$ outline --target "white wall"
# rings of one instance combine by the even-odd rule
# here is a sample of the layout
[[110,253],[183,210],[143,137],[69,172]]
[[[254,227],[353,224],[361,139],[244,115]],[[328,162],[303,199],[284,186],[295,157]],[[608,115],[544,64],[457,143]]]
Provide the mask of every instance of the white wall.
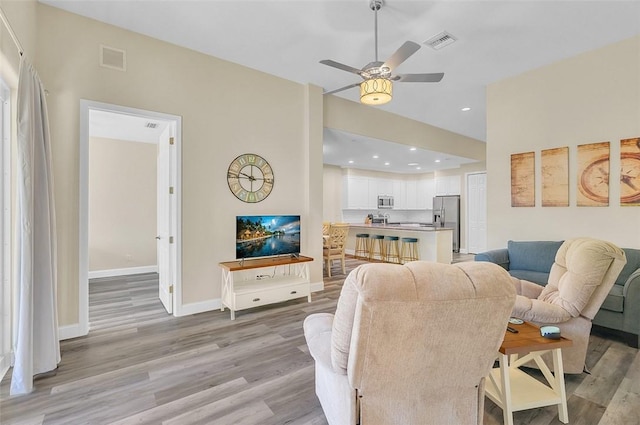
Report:
[[[490,85],[488,89],[487,146],[488,212],[488,248],[505,247],[508,240],[561,240],[573,237],[588,236],[605,239],[624,247],[640,248],[640,207],[623,207],[619,205],[620,183],[620,139],[640,137],[640,35],[633,38],[590,52]],[[577,178],[576,145],[610,140],[611,146],[610,203],[608,207],[576,207]],[[564,146],[569,146],[570,207],[541,207],[540,150]],[[510,188],[510,154],[536,151],[536,207],[511,207]]]
[[[310,230],[321,227],[321,198],[310,195],[311,181],[320,181],[322,133],[322,90],[281,79],[183,48],[65,12],[42,4],[37,4],[38,52],[36,66],[47,89],[53,151],[59,258],[59,313],[61,326],[78,323],[78,157],[79,101],[84,99],[182,116],[182,306],[191,311],[211,309],[220,296],[220,262],[235,259],[235,216],[243,214],[301,214],[303,253],[318,259],[311,267],[311,282],[322,282],[321,249],[321,233]],[[226,177],[228,165],[236,156],[249,152],[259,154],[269,160],[275,172],[275,188],[266,200],[255,204],[242,203],[230,192]],[[125,50],[127,54],[127,72],[100,67],[98,51],[101,44]]]
[[90,139],[89,172],[89,272],[103,271],[141,267],[157,266],[156,252],[157,194],[156,184],[157,176],[157,145],[153,144],[93,137]]

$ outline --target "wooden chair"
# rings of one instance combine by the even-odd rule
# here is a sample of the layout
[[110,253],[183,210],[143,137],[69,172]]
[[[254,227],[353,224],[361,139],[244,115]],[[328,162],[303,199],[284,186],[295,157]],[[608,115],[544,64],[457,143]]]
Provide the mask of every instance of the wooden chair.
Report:
[[323,247],[323,259],[326,264],[328,277],[331,277],[331,266],[332,260],[338,259],[341,261],[342,269],[342,273],[346,275],[345,256],[345,247],[349,229],[349,224],[341,223],[330,224],[328,237],[326,240]]

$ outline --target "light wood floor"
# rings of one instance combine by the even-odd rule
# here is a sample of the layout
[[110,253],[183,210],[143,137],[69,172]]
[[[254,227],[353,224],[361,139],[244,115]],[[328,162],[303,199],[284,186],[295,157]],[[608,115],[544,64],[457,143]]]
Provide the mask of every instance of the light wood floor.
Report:
[[[26,396],[9,398],[9,373],[0,384],[0,423],[4,425],[27,424],[127,424],[319,425],[327,423],[314,392],[314,366],[307,350],[302,331],[302,321],[309,313],[334,311],[344,277],[335,263],[332,279],[325,279],[325,291],[313,294],[312,304],[303,299],[237,313],[237,320],[229,321],[229,312],[216,311],[180,318],[167,315],[157,299],[157,283],[155,275],[138,275],[125,278],[95,280],[90,284],[90,309],[91,331],[88,336],[61,342],[62,361],[57,371],[35,381],[35,392]],[[640,357],[638,351],[615,339],[592,334],[587,362],[593,374],[570,375],[566,377],[570,423],[586,425],[625,425],[640,424]],[[556,409],[550,407],[515,413],[515,425],[560,425]],[[487,399],[484,422],[489,425],[502,424],[502,411]],[[355,259],[348,259],[349,270],[359,264]]]

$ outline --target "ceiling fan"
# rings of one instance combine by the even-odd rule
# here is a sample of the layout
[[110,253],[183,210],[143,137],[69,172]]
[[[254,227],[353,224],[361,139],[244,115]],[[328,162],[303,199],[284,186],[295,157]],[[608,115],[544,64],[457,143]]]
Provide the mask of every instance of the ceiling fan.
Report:
[[336,89],[324,92],[323,94],[332,94],[355,87],[360,85],[360,96],[362,104],[379,105],[389,102],[392,97],[392,90],[393,82],[440,82],[445,73],[403,74],[392,74],[393,70],[420,49],[420,45],[411,41],[407,41],[383,63],[378,60],[378,36],[377,13],[383,4],[383,0],[371,0],[369,5],[375,14],[375,61],[370,63],[359,69],[331,60],[321,60],[320,63],[359,75],[364,80]]

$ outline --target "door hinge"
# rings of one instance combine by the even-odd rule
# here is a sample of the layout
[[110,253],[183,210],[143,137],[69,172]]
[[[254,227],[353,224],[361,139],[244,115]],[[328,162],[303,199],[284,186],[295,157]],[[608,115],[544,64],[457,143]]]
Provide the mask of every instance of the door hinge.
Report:
[[171,236],[169,238],[169,243],[172,244],[174,243],[174,238],[175,237]]
[[174,145],[175,140],[174,137],[170,137],[169,139],[169,143],[170,145]]
[[169,286],[169,293],[172,294],[173,294],[173,289],[174,285],[173,284]]
[[172,186],[170,187],[169,188],[169,194],[173,194],[174,192],[174,187]]

